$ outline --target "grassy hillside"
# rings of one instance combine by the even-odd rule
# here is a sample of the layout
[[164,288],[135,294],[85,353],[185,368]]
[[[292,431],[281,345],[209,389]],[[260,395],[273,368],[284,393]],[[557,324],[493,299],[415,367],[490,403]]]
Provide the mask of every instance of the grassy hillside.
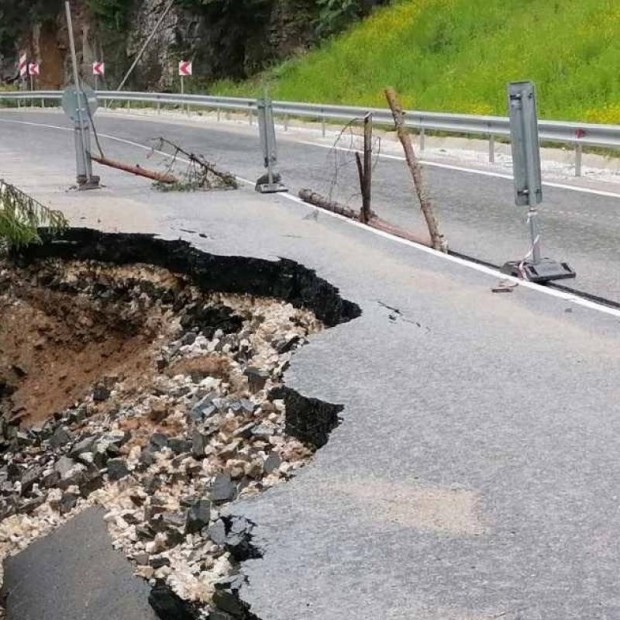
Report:
[[279,99],[384,106],[382,90],[388,84],[400,90],[407,108],[481,114],[506,114],[505,85],[510,80],[533,79],[538,86],[540,114],[547,118],[585,120],[595,122],[620,123],[620,0],[401,0],[375,14],[340,37],[303,57],[288,61],[262,76],[258,82],[241,84],[219,83],[215,90],[221,93],[256,94],[269,82],[272,96]]

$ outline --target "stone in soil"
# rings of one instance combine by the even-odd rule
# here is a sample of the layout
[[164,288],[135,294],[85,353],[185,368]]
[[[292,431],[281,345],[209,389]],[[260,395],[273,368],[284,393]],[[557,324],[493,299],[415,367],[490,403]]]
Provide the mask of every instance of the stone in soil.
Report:
[[190,506],[187,516],[186,531],[189,534],[193,534],[200,531],[209,524],[211,509],[211,503],[206,499],[199,499]]
[[231,501],[235,496],[237,491],[236,486],[232,481],[231,476],[228,472],[218,474],[213,482],[210,498],[215,503],[221,503]]

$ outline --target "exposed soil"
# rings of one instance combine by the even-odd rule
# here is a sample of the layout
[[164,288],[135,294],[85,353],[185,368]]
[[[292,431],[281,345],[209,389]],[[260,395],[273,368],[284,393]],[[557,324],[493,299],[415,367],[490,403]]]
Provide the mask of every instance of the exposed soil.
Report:
[[[104,275],[101,269],[89,272],[92,267],[74,264],[63,266],[50,264],[35,275],[33,270],[14,271],[5,268],[0,270],[0,387],[5,386],[0,393],[0,412],[6,413],[11,420],[18,418],[26,425],[36,424],[63,410],[100,386],[104,391],[120,379],[144,382],[154,373],[153,355],[154,345],[173,330],[174,319],[148,298],[127,303],[123,298],[123,284],[114,293],[105,295],[100,278],[98,286],[92,280],[94,296],[77,292],[74,287],[79,283],[84,286],[88,279]],[[109,269],[116,283],[136,278],[132,270]],[[143,275],[151,279],[165,277],[143,267]],[[49,281],[51,288],[39,286],[43,281]]]

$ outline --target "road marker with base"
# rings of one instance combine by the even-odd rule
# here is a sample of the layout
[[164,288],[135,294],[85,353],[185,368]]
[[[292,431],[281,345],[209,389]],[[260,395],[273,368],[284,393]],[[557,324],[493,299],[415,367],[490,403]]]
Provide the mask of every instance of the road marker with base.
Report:
[[532,246],[525,258],[520,261],[506,262],[501,272],[539,283],[562,279],[573,278],[577,275],[567,263],[541,257],[537,204],[542,203],[543,197],[535,86],[531,81],[509,83],[508,88],[508,99],[510,119],[511,140],[515,193],[515,205],[520,206],[529,206],[528,221]]
[[257,180],[255,190],[261,193],[268,193],[287,192],[288,190],[281,182],[281,177],[277,170],[277,157],[276,138],[273,111],[273,104],[269,97],[265,94],[264,98],[258,100],[257,104],[259,131],[261,147],[263,153],[264,165],[268,172]]

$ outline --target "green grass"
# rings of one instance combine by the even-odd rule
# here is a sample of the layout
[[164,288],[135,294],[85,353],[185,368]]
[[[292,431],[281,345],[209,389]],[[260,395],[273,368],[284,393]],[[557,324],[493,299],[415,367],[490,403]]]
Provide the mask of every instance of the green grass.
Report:
[[219,94],[258,95],[268,84],[272,97],[283,100],[384,106],[383,88],[389,85],[400,91],[405,107],[426,110],[480,114],[506,114],[506,82],[531,78],[537,85],[540,116],[548,118],[614,123],[620,123],[620,0],[401,0],[375,14],[340,37],[301,57],[292,59],[249,82],[238,84],[220,81],[210,91]]

